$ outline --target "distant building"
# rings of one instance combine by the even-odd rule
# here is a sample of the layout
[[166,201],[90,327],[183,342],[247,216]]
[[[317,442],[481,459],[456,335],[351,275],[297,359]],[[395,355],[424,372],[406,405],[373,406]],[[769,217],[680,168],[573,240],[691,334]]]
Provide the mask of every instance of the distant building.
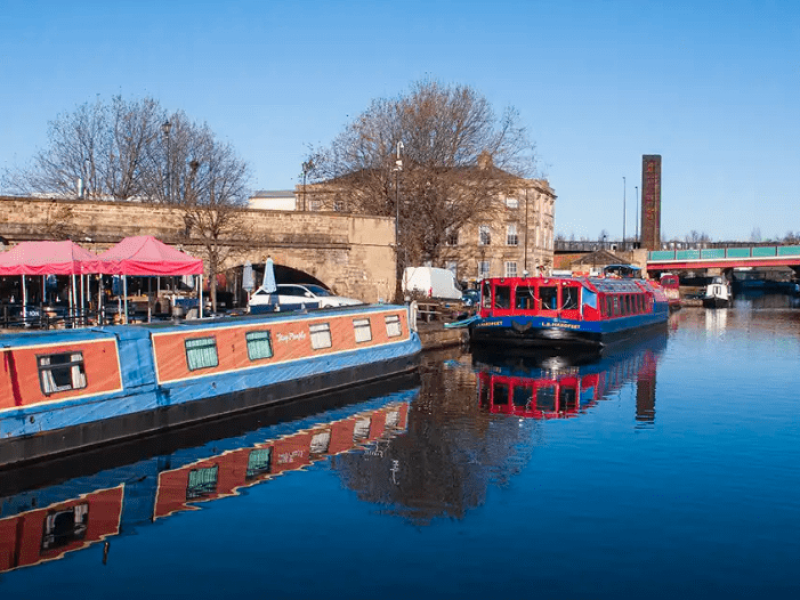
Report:
[[276,191],[258,191],[248,199],[248,208],[260,210],[292,211],[300,209],[295,192],[291,190],[278,190]]

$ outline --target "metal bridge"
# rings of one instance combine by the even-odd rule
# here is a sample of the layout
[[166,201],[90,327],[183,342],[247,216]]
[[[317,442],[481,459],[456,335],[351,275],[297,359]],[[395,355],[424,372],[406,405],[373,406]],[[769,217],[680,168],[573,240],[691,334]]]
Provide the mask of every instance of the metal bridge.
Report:
[[764,246],[760,245],[749,247],[720,247],[695,249],[650,251],[647,256],[647,272],[660,272],[674,270],[715,268],[728,269],[747,267],[773,267],[780,266],[793,268],[800,275],[800,246]]

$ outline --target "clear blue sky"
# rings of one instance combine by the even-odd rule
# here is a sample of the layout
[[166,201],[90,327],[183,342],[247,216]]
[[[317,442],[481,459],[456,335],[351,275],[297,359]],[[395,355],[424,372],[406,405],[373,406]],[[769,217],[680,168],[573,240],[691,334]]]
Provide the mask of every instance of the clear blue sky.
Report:
[[800,231],[800,0],[630,0],[542,0],[246,1],[160,0],[67,1],[3,0],[0,10],[0,168],[23,164],[47,143],[47,121],[97,98],[154,96],[167,110],[182,109],[196,121],[204,121],[254,167],[253,189],[289,189],[297,183],[308,144],[326,144],[374,98],[396,95],[423,77],[472,86],[489,99],[497,111],[516,106],[538,147],[544,173],[557,193],[556,233],[594,239],[605,229],[613,239],[622,236],[624,193],[627,207],[626,233],[635,233],[636,193],[643,154],[663,155],[662,231],[665,237],[682,237],[694,230],[721,239],[749,240],[755,228],[765,238]]

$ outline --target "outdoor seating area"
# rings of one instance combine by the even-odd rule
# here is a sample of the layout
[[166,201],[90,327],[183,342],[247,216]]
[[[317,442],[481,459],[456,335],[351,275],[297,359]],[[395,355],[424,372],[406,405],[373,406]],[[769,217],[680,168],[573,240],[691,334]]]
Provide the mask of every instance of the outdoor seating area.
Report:
[[203,261],[164,243],[151,236],[127,237],[98,256],[71,241],[40,241],[22,242],[0,255],[0,329],[9,330],[23,328],[46,329],[143,322],[189,316],[202,317],[203,296]]

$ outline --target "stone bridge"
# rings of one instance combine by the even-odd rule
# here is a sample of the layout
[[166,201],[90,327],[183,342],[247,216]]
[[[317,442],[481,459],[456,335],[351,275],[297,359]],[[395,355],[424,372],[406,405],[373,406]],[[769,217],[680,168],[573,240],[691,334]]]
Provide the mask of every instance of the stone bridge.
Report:
[[[275,261],[277,281],[319,281],[340,295],[357,298],[368,302],[393,299],[395,287],[394,221],[390,218],[357,216],[335,212],[270,211],[247,209],[235,209],[236,226],[223,239],[222,258],[229,292],[241,285],[241,266],[250,260],[258,274],[269,255]],[[100,253],[125,237],[137,235],[151,235],[198,257],[206,258],[204,247],[196,232],[187,230],[181,208],[146,203],[7,197],[0,196],[0,245],[8,246],[25,240],[71,239],[91,251]]]

